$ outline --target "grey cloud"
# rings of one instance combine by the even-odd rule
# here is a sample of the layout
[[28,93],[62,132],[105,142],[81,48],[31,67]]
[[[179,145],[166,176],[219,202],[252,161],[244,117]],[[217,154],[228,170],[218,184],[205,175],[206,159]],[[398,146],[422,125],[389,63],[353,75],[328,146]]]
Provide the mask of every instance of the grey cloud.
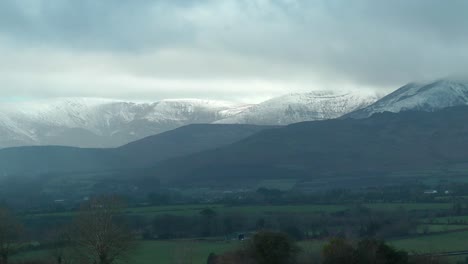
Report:
[[[154,81],[155,85],[153,89],[135,83],[133,89],[135,94],[159,94],[179,96],[183,93],[219,96],[236,95],[229,83],[238,83],[242,86],[264,83],[263,93],[267,94],[267,86],[279,85],[283,88],[271,88],[272,93],[296,89],[301,90],[324,87],[335,87],[345,83],[357,87],[394,88],[407,82],[423,79],[434,79],[454,74],[463,75],[468,65],[468,18],[465,13],[468,8],[468,2],[461,0],[446,1],[438,0],[354,0],[199,0],[161,0],[155,1],[95,0],[65,1],[27,0],[23,1],[5,0],[0,2],[0,45],[0,54],[8,52],[17,65],[13,69],[22,69],[41,83],[41,77],[34,68],[53,69],[58,68],[80,80],[80,73],[85,72],[82,76],[106,79],[118,76],[133,80]],[[56,93],[67,93],[67,79],[55,73],[53,78],[43,79],[44,86],[58,86],[48,89]],[[184,91],[165,88],[167,80],[188,85]],[[4,75],[0,81],[8,79],[9,86],[15,86],[14,77]],[[252,92],[251,88],[239,87],[237,95]],[[209,86],[219,83],[219,88],[203,89],[202,80]],[[15,56],[15,52],[31,54],[30,64],[26,55]],[[33,85],[27,85],[24,92],[33,91]],[[0,62],[0,68],[11,68],[4,62]],[[103,83],[97,80],[87,84],[91,86]],[[105,95],[106,91],[101,89],[99,95]]]
[[[28,41],[38,45],[49,45],[68,48],[87,49],[116,50],[129,51],[142,49],[149,45],[168,45],[175,42],[184,42],[188,40],[193,32],[188,23],[176,18],[177,10],[189,8],[189,1],[124,1],[120,0],[116,1],[105,0],[99,1],[91,0],[69,1],[26,0],[26,1],[5,0],[0,3],[0,29],[3,34],[19,42]],[[173,21],[174,17],[178,21]]]

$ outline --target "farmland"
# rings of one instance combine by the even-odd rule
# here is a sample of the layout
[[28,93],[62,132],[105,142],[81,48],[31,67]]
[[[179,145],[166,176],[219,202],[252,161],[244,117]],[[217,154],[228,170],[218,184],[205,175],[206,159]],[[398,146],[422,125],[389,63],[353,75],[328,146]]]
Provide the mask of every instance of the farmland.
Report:
[[[195,204],[160,206],[149,206],[131,207],[122,209],[121,214],[127,217],[141,217],[150,221],[171,216],[178,218],[195,219],[192,223],[196,224],[199,218],[203,219],[202,212],[208,210],[215,212],[218,218],[235,215],[255,219],[272,218],[286,216],[293,219],[297,215],[298,219],[307,217],[311,219],[322,218],[331,220],[328,224],[330,232],[346,229],[346,224],[339,222],[334,223],[335,216],[346,215],[360,208],[379,214],[390,215],[402,213],[420,216],[415,223],[414,230],[402,237],[388,238],[389,243],[396,248],[415,253],[428,253],[463,250],[467,250],[468,240],[468,216],[452,216],[453,204],[448,202],[379,202],[372,203],[314,204],[290,205],[242,205],[236,206],[224,204]],[[192,237],[172,239],[139,239],[136,249],[129,256],[132,262],[144,264],[157,262],[164,263],[179,263],[188,259],[195,263],[205,263],[207,256],[211,253],[219,254],[239,248],[244,243],[221,235],[214,236],[201,238]],[[311,235],[300,239],[299,244],[304,254],[319,255],[322,247],[329,239],[325,236],[318,237],[311,229]],[[41,221],[54,218],[65,219],[70,219],[74,217],[75,211],[53,213],[32,213],[21,215],[27,221]],[[17,260],[24,260],[50,257],[48,250],[39,248],[21,252],[14,258]],[[436,217],[426,217],[436,212],[448,216]],[[313,228],[310,224],[303,228]],[[213,221],[214,225],[219,225]]]
[[[139,242],[138,249],[132,252],[130,257],[131,263],[147,264],[158,263],[180,263],[185,260],[189,259],[195,264],[204,264],[208,255],[212,253],[218,254],[241,247],[243,242],[233,241],[205,240],[207,241],[191,240],[168,240],[166,241],[147,241]],[[451,251],[466,250],[468,243],[468,230],[461,232],[455,232],[406,238],[389,241],[392,246],[414,253],[443,252]],[[301,248],[304,253],[313,254],[320,254],[321,247],[326,243],[326,240],[315,240],[311,241],[304,241],[299,243]],[[46,259],[50,258],[50,253],[46,250],[37,250],[20,254],[13,259],[18,260],[41,259]]]
[[[353,208],[357,204],[320,204],[298,205],[288,205],[236,206],[232,206],[221,204],[191,204],[187,205],[158,206],[138,207],[133,207],[125,209],[123,213],[127,215],[151,216],[166,215],[164,214],[187,216],[197,215],[202,210],[208,208],[216,210],[220,213],[258,214],[285,213],[315,214],[326,213],[330,213],[342,211]],[[448,203],[365,203],[359,205],[374,210],[388,211],[400,209],[412,211],[419,210],[447,210],[451,208],[452,204]],[[30,218],[53,217],[69,217],[73,215],[73,212],[61,212],[59,213],[48,213],[28,214],[24,216]],[[458,219],[464,219],[462,216]],[[468,215],[466,218],[468,220]]]
[[[128,258],[130,263],[146,264],[161,263],[176,263],[188,260],[195,264],[201,263],[206,263],[207,256],[211,253],[215,253],[219,254],[234,249],[239,246],[239,242],[221,241],[203,241],[181,240],[179,241],[150,241],[138,242],[136,249],[131,252]],[[13,259],[21,261],[42,259],[47,260],[51,258],[50,252],[47,250],[37,250],[21,253]]]

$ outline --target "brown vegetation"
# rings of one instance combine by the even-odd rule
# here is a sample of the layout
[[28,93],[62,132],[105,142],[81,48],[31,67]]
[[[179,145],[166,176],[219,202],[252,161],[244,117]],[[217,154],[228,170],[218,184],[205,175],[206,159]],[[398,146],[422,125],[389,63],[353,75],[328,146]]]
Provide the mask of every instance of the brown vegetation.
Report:
[[114,197],[102,197],[100,198],[91,200],[82,210],[75,222],[73,228],[74,232],[72,236],[72,241],[80,258],[90,263],[105,264],[111,264],[126,258],[133,245],[133,235],[126,227],[119,222],[118,216],[122,205],[118,199]]

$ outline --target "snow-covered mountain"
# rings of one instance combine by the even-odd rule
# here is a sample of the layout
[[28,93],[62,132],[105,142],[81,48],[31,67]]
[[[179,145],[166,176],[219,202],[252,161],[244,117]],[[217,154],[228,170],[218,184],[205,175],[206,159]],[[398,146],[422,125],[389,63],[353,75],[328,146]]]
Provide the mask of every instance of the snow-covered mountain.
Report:
[[346,117],[357,118],[366,118],[376,113],[389,112],[393,112],[395,113],[408,110],[427,111],[434,111],[453,106],[468,105],[468,81],[447,80],[446,79],[424,84],[414,83],[408,84],[391,93],[369,106],[347,114]]
[[270,125],[285,125],[305,121],[323,120],[336,118],[348,113],[367,106],[377,101],[379,97],[375,94],[368,93],[346,92],[318,91],[306,93],[296,93],[274,98],[259,104],[248,108],[244,111],[236,115],[218,121],[215,123],[234,124],[247,124]]
[[256,105],[247,105],[220,101],[191,99],[184,99],[164,100],[152,103],[139,103],[100,99],[78,98],[66,98],[35,102],[13,103],[0,103],[0,148],[6,147],[32,145],[59,145],[85,147],[116,147],[147,136],[157,134],[189,124],[206,123],[277,125],[282,125],[305,121],[335,118],[355,110],[369,105],[379,99],[374,95],[367,95],[354,93],[326,92],[312,92],[301,94],[292,94],[275,98]]
[[164,100],[153,103],[139,103],[97,99],[72,98],[30,103],[6,103],[0,104],[0,147],[28,145],[63,145],[85,147],[111,147],[120,145],[151,135],[156,134],[189,124],[200,123],[210,123],[229,116],[230,112],[242,106],[230,103],[217,101],[189,99],[171,100]]

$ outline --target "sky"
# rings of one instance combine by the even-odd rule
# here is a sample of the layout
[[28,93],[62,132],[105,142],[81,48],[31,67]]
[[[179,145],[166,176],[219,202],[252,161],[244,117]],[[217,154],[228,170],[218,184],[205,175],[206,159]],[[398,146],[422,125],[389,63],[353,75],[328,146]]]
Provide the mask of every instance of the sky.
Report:
[[255,102],[287,93],[331,89],[388,92],[409,82],[425,81],[453,76],[464,76],[468,67],[468,1],[460,0],[268,0],[26,0],[1,0],[0,5],[0,101],[22,98],[97,97],[136,100],[156,100],[168,98],[201,98],[248,102]]

